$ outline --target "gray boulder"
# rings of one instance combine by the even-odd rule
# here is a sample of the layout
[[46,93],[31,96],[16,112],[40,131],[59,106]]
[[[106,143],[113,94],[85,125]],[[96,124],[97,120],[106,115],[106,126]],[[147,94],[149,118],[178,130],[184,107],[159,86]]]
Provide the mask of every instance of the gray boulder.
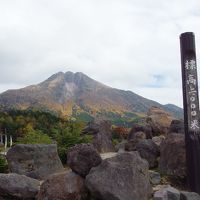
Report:
[[93,142],[94,148],[96,148],[99,153],[111,152],[115,151],[114,147],[112,143],[112,135],[111,124],[109,121],[96,119],[93,121],[88,123],[88,124],[84,129],[82,132],[82,134],[88,134],[93,135]]
[[139,140],[130,140],[132,141],[127,141],[129,142],[125,143],[125,151],[136,151],[136,145],[141,141]]
[[147,200],[151,194],[152,189],[149,180],[148,164],[147,161],[141,158],[138,152],[126,152],[124,153],[119,153],[114,157],[103,160],[101,164],[96,167],[91,169],[90,173],[86,177],[86,186],[89,190],[92,196],[95,198],[103,200],[132,200],[130,199],[139,200]]
[[151,139],[152,135],[152,130],[151,126],[147,124],[143,125],[135,124],[130,131],[128,135],[128,140],[131,140],[135,138],[135,133],[139,132],[143,132],[145,136],[144,140],[145,139]]
[[180,200],[180,192],[176,189],[172,187],[169,185],[164,185],[160,190],[155,192],[154,195],[153,200]]
[[149,170],[150,180],[151,184],[153,185],[157,185],[161,182],[161,178],[160,173],[153,171]]
[[[138,151],[140,154],[142,158],[146,159],[149,163],[149,167],[152,168],[157,166],[158,164],[158,158],[160,154],[160,150],[159,146],[154,143],[151,139],[144,139],[141,137],[140,137],[142,132],[137,132],[134,139],[133,139],[129,141],[125,144],[125,150],[128,151]],[[137,133],[141,133],[139,135],[139,137],[136,137]]]
[[186,175],[186,156],[185,139],[183,134],[173,133],[171,133],[167,135],[166,139],[162,142],[161,147],[160,157],[159,164],[159,168],[161,172],[168,175],[172,175],[181,177],[185,177]]
[[0,197],[7,199],[13,199],[17,198],[18,199],[35,199],[36,195],[37,196],[39,189],[40,183],[38,180],[27,177],[27,176],[10,173],[12,174],[0,174]]
[[67,154],[67,163],[72,170],[83,177],[85,177],[89,172],[91,168],[96,166],[100,164],[102,160],[99,154],[96,149],[95,150],[92,144],[79,144],[69,149],[69,150]]
[[194,192],[181,191],[180,194],[180,200],[200,200],[200,195]]
[[64,199],[71,200],[82,200],[87,197],[87,193],[86,189],[84,185],[84,179],[82,178],[78,175],[70,171],[66,172],[64,172],[52,175],[42,183],[39,194],[38,195],[38,200],[66,200]]
[[28,176],[34,178],[39,179],[43,179],[47,177],[49,175],[60,171],[64,169],[60,160],[58,156],[57,150],[57,146],[54,144],[49,145],[39,144],[30,145],[28,144],[18,144],[10,149],[7,154],[8,167],[9,167],[10,172]]
[[169,133],[179,133],[184,134],[184,124],[183,120],[179,120],[175,119],[177,120],[172,120],[171,125],[170,123]]
[[140,156],[148,161],[150,169],[151,168],[156,167],[158,164],[158,158],[160,154],[160,152],[158,146],[150,139],[147,139],[140,141],[136,146],[137,151],[140,153]]
[[139,139],[137,140],[141,140],[146,139],[146,134],[144,132],[140,131],[137,132],[136,132],[132,135],[131,139],[128,140],[130,141],[135,140]]

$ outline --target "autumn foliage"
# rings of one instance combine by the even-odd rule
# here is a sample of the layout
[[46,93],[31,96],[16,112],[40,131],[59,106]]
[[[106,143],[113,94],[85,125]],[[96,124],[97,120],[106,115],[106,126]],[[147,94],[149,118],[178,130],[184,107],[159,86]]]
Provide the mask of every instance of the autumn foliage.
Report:
[[124,128],[126,127],[117,126],[119,127],[114,127],[113,129],[113,133],[115,136],[116,137],[122,139],[127,139],[129,131],[129,128]]

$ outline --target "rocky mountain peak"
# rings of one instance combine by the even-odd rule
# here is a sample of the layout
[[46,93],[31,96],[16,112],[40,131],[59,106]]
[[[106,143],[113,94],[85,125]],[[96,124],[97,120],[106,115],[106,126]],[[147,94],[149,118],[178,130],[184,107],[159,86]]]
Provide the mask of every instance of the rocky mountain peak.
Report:
[[46,80],[43,82],[48,81],[52,81],[61,77],[64,77],[64,73],[63,72],[59,72],[57,73],[56,73],[51,76]]
[[102,86],[106,87],[106,86],[94,80],[83,73],[82,72],[78,72],[74,73],[70,71],[68,71],[64,73],[63,72],[59,72],[53,75],[43,82],[39,84],[44,87],[54,87],[54,89],[56,85],[63,86],[67,84],[73,84],[80,88],[94,88]]
[[154,101],[149,100],[142,97],[130,91],[125,91],[112,88],[101,83],[95,80],[80,72],[74,73],[69,71],[67,72],[58,72],[39,84],[26,87],[18,90],[5,92],[0,95],[0,104],[5,107],[13,106],[17,108],[25,109],[31,107],[42,107],[54,110],[69,115],[74,111],[74,106],[79,110],[76,112],[81,112],[86,113],[89,115],[92,113],[121,113],[119,114],[128,113],[146,113],[151,106],[163,107],[171,112],[181,113],[182,112],[179,107],[165,106],[160,104]]

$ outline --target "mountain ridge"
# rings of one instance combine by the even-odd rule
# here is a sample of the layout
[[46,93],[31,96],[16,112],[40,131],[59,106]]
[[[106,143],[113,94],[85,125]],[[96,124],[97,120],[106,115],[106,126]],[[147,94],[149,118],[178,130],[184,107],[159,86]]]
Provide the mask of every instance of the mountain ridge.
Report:
[[2,106],[7,108],[12,107],[19,109],[27,109],[33,107],[43,108],[47,108],[54,111],[59,112],[63,115],[68,116],[77,116],[78,113],[86,113],[94,117],[94,116],[103,115],[103,113],[114,113],[121,114],[126,113],[145,114],[151,106],[155,106],[160,107],[176,116],[180,118],[182,115],[182,109],[174,105],[169,104],[163,105],[157,102],[143,97],[131,91],[127,91],[114,88],[103,84],[89,77],[81,72],[74,73],[69,71],[67,72],[59,72],[51,76],[44,81],[39,83],[35,85],[31,85],[20,89],[8,90],[0,94],[0,103]]

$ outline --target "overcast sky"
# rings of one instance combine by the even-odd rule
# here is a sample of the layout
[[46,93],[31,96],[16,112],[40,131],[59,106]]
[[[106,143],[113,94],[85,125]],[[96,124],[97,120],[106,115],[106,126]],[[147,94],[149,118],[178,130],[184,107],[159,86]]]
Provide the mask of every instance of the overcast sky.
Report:
[[143,96],[159,102],[163,104],[172,103],[182,107],[181,74],[179,40],[179,36],[182,32],[191,31],[196,33],[197,62],[200,58],[200,0],[136,0],[0,0],[0,92],[10,89],[20,88],[32,84],[36,84],[44,80],[53,74],[62,71],[82,72],[99,81],[112,87],[126,90],[130,90]]

